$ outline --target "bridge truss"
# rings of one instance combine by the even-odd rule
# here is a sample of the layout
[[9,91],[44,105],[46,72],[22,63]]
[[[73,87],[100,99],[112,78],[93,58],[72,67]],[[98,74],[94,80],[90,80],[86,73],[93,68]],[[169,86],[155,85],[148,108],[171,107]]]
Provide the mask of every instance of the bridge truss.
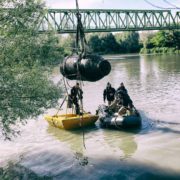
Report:
[[[180,29],[180,12],[173,13],[169,10],[115,10],[105,9],[107,10],[101,9],[80,9],[81,17],[85,32],[107,32],[128,31],[132,31],[155,30],[167,30]],[[77,23],[76,14],[77,13],[76,9],[49,9],[43,18],[38,26],[38,30],[41,32],[45,32],[50,30],[54,30],[60,33],[76,33],[76,27]]]

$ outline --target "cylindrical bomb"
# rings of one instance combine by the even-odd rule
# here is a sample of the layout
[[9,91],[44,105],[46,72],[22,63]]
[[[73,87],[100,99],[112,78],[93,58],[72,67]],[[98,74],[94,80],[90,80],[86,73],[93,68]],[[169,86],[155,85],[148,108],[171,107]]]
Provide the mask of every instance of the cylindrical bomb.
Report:
[[101,79],[105,76],[109,74],[111,70],[111,66],[109,62],[100,56],[99,55],[91,54],[87,54],[85,57],[81,58],[77,55],[73,55],[65,58],[63,62],[60,66],[60,71],[64,77],[65,77],[71,80],[78,80],[89,81],[93,82]]

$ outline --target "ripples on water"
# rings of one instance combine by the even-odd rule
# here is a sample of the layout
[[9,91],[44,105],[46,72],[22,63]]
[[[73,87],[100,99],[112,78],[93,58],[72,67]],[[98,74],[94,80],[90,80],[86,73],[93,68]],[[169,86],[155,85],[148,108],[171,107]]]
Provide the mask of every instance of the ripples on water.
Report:
[[[179,156],[180,152],[180,98],[179,94],[180,86],[180,56],[176,55],[140,56],[136,55],[132,56],[114,56],[108,57],[112,65],[112,70],[111,74],[100,81],[93,83],[85,82],[83,87],[84,93],[85,109],[94,113],[99,104],[103,104],[102,93],[108,80],[116,89],[122,80],[128,89],[129,93],[133,100],[135,105],[140,112],[143,120],[142,128],[138,130],[126,131],[117,131],[99,128],[98,121],[95,126],[85,130],[85,140],[86,150],[82,142],[82,131],[78,130],[70,132],[50,127],[41,115],[38,120],[32,120],[25,126],[21,126],[21,136],[10,142],[1,140],[0,149],[1,158],[0,159],[0,166],[4,167],[11,161],[8,171],[15,176],[22,176],[28,179],[35,179],[44,176],[47,180],[48,178],[59,179],[147,179],[161,178],[166,179],[176,179],[180,178],[180,160]],[[56,82],[60,78],[59,71],[52,76]],[[0,168],[0,175],[4,171]],[[48,111],[53,114],[55,110]],[[70,82],[71,86],[75,82]]]

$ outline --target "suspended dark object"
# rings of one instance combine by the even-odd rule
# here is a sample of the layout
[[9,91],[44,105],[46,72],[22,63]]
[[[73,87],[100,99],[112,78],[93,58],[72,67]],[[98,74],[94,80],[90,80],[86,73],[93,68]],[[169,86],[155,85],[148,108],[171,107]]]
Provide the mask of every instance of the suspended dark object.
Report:
[[[76,8],[77,12],[76,16],[77,18],[77,24],[76,43],[76,54],[65,58],[60,66],[60,71],[64,77],[65,77],[71,80],[76,80],[89,81],[93,82],[101,79],[105,76],[109,74],[111,70],[111,66],[109,62],[102,57],[98,55],[90,53],[87,53],[87,44],[81,19],[81,15],[79,11],[78,1],[76,0]],[[79,53],[79,50],[79,42],[80,40],[81,49]]]
[[111,66],[109,62],[100,56],[98,55],[92,54],[88,54],[79,60],[79,56],[77,55],[73,55],[66,58],[64,60],[60,67],[60,71],[62,74],[62,75],[71,80],[78,80],[89,81],[93,82],[101,79],[105,76],[109,74],[111,70]]

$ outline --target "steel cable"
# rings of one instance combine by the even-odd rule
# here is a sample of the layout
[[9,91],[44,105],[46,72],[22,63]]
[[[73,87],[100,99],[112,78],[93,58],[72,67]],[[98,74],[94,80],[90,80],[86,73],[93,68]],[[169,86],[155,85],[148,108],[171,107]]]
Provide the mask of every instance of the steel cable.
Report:
[[167,7],[167,8],[159,6],[148,1],[149,0],[144,0],[145,2],[154,7],[160,9],[170,10],[171,9],[176,9],[178,8]]

